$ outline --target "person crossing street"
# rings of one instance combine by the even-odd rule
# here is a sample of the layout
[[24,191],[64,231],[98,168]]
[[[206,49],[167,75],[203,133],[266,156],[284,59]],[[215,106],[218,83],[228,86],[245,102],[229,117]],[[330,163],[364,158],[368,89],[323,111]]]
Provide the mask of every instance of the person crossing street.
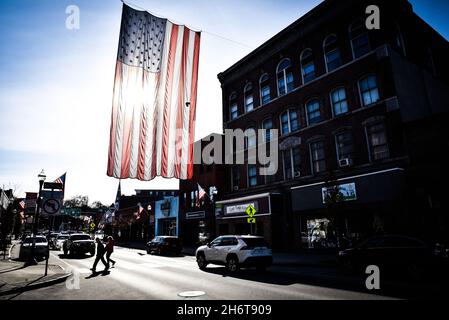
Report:
[[106,258],[108,266],[108,269],[112,261],[112,266],[114,266],[116,262],[117,261],[112,260],[110,257],[113,252],[114,246],[114,240],[112,236],[108,236],[108,241],[106,245]]
[[104,246],[99,238],[96,239],[97,245],[97,251],[95,261],[92,268],[91,269],[94,274],[96,271],[96,267],[100,259],[105,266],[105,270],[103,271],[107,271],[109,269],[109,265],[106,262],[104,258],[105,251],[105,247]]

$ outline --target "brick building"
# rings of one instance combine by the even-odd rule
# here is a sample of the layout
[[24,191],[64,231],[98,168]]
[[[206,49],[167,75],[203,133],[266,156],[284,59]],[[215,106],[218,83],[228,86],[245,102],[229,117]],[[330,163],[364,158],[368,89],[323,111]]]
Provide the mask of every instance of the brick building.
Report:
[[[240,165],[226,166],[225,193],[219,203],[224,209],[217,218],[218,234],[249,232],[243,209],[250,202],[258,208],[256,233],[264,235],[276,249],[291,249],[326,243],[338,230],[347,237],[360,238],[378,232],[397,232],[440,241],[449,234],[447,211],[442,187],[447,177],[449,137],[447,125],[449,106],[449,43],[417,15],[408,1],[394,1],[326,0],[219,75],[222,91],[224,129],[278,129],[279,169],[274,176],[263,176],[258,173],[259,165]],[[380,8],[381,26],[379,30],[368,30],[365,24],[367,6],[375,4]],[[324,201],[326,192],[336,185],[342,193],[340,200],[333,205]],[[265,141],[257,141],[256,135],[246,138],[245,148],[264,145]]]
[[[224,165],[220,164],[207,165],[198,160],[194,167],[193,177],[189,180],[180,180],[179,199],[180,236],[184,244],[189,245],[195,245],[209,240],[213,240],[215,236],[215,202],[220,199],[224,191],[226,178]],[[216,139],[222,139],[222,135],[218,134],[211,134],[206,137],[195,142],[195,158],[200,157],[204,147]],[[204,189],[207,194],[199,201],[197,201],[199,196],[198,184]],[[211,186],[216,188],[217,194],[211,195]]]

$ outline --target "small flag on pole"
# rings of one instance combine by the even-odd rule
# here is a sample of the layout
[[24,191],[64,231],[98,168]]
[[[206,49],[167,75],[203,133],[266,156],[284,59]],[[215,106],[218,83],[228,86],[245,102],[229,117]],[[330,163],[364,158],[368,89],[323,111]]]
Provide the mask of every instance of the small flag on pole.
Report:
[[197,205],[199,208],[202,199],[203,199],[206,194],[205,190],[198,184],[200,183],[197,183],[198,188],[198,192]]
[[200,32],[193,31],[185,26],[175,24],[167,19],[157,17],[145,11],[136,10],[123,3],[122,19],[115,73],[107,172],[108,176],[122,179],[131,178],[148,181],[158,176],[167,178],[190,179],[193,174],[193,145],[196,110],[198,70],[200,45]]

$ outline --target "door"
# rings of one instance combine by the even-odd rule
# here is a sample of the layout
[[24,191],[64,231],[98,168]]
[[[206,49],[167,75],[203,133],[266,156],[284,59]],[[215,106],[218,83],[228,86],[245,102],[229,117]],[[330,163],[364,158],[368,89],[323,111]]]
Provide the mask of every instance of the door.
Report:
[[219,247],[219,249],[217,253],[217,260],[224,262],[226,262],[226,259],[229,252],[230,251],[238,244],[238,240],[234,237],[223,237],[222,241]]
[[218,237],[210,243],[210,246],[206,248],[205,252],[206,260],[211,261],[217,261],[218,256],[218,252],[220,249],[220,248],[222,241],[222,237]]

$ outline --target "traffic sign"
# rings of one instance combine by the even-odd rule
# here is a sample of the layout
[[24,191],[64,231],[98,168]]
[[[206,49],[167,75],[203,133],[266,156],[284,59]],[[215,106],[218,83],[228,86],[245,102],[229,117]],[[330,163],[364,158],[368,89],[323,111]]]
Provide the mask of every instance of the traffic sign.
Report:
[[251,224],[255,224],[256,222],[256,218],[247,218],[247,222]]
[[253,205],[249,205],[246,210],[247,215],[251,218],[254,216],[257,211],[256,210]]
[[60,208],[60,204],[58,200],[50,198],[50,199],[45,200],[44,204],[43,205],[43,209],[46,213],[50,214],[54,214],[58,212]]

